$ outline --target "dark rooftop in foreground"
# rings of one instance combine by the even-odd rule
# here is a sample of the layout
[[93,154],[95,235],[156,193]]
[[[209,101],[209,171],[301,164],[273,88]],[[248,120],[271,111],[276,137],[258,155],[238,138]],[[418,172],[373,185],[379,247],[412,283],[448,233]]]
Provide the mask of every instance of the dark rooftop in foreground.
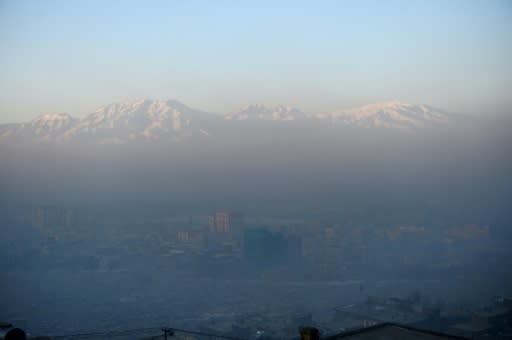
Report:
[[345,339],[377,339],[381,340],[416,339],[467,339],[463,337],[455,336],[442,333],[424,330],[419,329],[403,325],[392,323],[382,323],[377,325],[372,326],[356,330],[341,333],[323,338],[321,338],[326,340]]

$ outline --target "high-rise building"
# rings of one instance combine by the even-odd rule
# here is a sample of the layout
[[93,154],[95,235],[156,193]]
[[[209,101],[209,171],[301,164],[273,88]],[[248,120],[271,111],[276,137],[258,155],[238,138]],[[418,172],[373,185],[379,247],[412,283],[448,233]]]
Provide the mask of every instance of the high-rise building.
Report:
[[289,264],[301,262],[302,254],[302,237],[294,235],[285,236],[280,232],[271,232],[262,228],[250,229],[244,232],[244,247],[243,251],[245,260],[254,265],[261,266],[266,266],[285,263]]
[[229,213],[225,212],[216,212],[215,214],[209,217],[209,228],[211,232],[222,233],[226,233],[230,232],[230,217]]
[[74,211],[71,209],[66,208],[50,207],[38,207],[33,211],[32,216],[32,225],[41,228],[71,227],[75,222],[76,217]]
[[181,242],[188,242],[190,240],[190,236],[188,231],[178,231],[178,240]]

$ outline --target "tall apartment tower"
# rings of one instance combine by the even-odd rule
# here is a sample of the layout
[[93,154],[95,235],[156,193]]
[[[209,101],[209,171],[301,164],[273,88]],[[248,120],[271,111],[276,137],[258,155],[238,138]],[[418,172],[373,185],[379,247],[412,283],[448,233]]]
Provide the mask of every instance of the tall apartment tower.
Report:
[[226,233],[230,232],[230,217],[229,213],[225,212],[216,212],[215,214],[209,217],[209,228],[211,232],[222,233]]

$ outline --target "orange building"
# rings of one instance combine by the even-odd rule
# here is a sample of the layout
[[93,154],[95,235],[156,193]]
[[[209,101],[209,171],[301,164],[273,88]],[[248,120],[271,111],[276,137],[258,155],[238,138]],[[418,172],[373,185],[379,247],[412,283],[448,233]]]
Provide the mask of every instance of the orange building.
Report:
[[215,214],[209,217],[209,228],[211,232],[222,233],[226,233],[230,232],[230,217],[229,213],[225,212],[216,212]]

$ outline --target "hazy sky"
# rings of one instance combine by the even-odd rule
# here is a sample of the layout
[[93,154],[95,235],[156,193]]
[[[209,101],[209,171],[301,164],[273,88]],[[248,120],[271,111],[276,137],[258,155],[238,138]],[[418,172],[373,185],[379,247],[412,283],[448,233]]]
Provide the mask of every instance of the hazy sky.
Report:
[[502,108],[512,104],[512,2],[506,1],[221,1],[0,1],[0,122],[12,122],[30,119],[43,112],[52,111],[84,114],[105,103],[142,98],[175,98],[193,107],[226,113],[248,103],[282,103],[299,107],[306,111],[327,110],[392,99],[429,104],[456,111],[477,111],[487,107]]

